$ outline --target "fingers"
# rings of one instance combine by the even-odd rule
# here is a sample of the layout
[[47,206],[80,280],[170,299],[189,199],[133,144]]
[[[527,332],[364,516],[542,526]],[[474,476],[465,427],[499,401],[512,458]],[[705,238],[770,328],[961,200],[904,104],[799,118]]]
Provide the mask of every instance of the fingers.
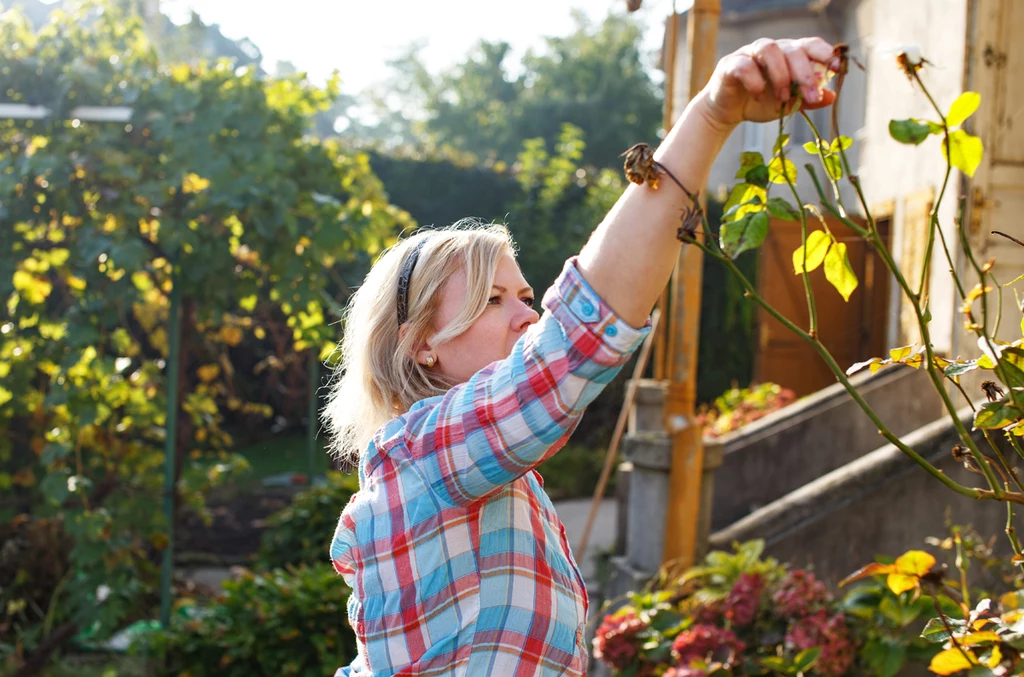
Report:
[[789,99],[791,76],[786,56],[778,43],[770,39],[762,38],[751,44],[749,49],[751,58],[763,69],[772,90],[779,101],[785,101]]
[[747,54],[736,53],[722,59],[726,74],[738,79],[746,91],[755,96],[762,94],[768,87],[762,70],[753,57]]

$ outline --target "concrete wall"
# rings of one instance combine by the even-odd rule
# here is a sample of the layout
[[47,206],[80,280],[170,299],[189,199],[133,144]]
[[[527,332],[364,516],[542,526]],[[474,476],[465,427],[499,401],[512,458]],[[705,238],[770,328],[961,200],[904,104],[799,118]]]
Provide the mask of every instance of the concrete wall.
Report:
[[[753,511],[846,464],[877,448],[881,438],[869,419],[841,385],[837,383],[717,441],[723,446],[723,462],[715,473],[712,521],[712,529],[722,529]],[[906,434],[936,419],[942,411],[942,405],[925,373],[905,367],[889,367],[872,376],[867,370],[854,376],[853,384],[883,422],[897,435]]]
[[[955,524],[972,524],[984,537],[996,536],[996,548],[1007,552],[1007,539],[1001,535],[1007,520],[1006,505],[992,501],[981,501],[961,496],[938,481],[892,445],[884,446],[844,467],[827,474],[710,537],[712,548],[729,548],[733,542],[759,538],[766,540],[766,554],[799,566],[812,565],[817,576],[833,584],[881,554],[896,556],[910,549],[930,549],[925,542],[926,537],[947,535],[947,512]],[[969,487],[986,487],[983,477],[967,472],[951,458],[950,450],[959,440],[949,419],[942,419],[903,438],[904,442],[957,482]],[[970,427],[969,411],[964,418]],[[1010,462],[1020,461],[1014,454]],[[979,446],[987,448],[983,439]]]

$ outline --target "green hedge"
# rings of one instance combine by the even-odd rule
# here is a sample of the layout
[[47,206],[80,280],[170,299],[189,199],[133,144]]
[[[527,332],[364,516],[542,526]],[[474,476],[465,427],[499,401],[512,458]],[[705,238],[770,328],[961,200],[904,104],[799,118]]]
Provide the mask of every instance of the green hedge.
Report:
[[347,621],[348,587],[328,563],[315,566],[274,570],[260,575],[245,571],[240,578],[224,583],[224,593],[211,604],[186,609],[189,613],[176,615],[168,631],[157,631],[145,637],[134,649],[162,664],[160,674],[169,676],[212,677],[252,677],[257,676],[320,677],[331,674],[338,667],[349,664],[356,654],[355,637]]
[[328,561],[328,547],[340,514],[351,497],[358,489],[358,477],[354,474],[329,471],[325,485],[312,487],[296,495],[291,504],[268,518],[267,529],[263,534],[256,562],[258,569],[269,569],[297,565],[324,563]]

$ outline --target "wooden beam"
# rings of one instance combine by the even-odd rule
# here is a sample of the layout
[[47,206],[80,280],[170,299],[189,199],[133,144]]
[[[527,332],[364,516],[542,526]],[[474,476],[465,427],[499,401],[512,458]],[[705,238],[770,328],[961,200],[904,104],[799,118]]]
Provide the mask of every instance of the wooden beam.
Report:
[[[698,247],[683,246],[673,277],[672,285],[668,359],[670,363],[667,375],[670,380],[665,403],[665,428],[672,440],[673,453],[670,474],[669,504],[666,508],[666,533],[663,560],[685,567],[693,564],[696,556],[699,531],[700,493],[703,469],[702,427],[696,421],[695,408],[698,346],[700,319],[703,253]],[[687,33],[689,64],[688,100],[692,100],[708,82],[717,61],[717,34],[721,5],[720,0],[695,0],[688,14]]]

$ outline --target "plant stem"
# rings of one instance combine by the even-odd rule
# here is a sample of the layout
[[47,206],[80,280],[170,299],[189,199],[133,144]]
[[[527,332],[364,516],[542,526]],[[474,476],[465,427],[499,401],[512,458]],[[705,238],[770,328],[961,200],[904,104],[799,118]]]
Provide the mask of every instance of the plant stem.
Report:
[[[708,255],[724,263],[739,280],[745,289],[747,295],[789,330],[812,345],[829,367],[837,379],[875,425],[877,430],[890,442],[911,458],[934,477],[958,493],[973,498],[995,498],[994,492],[965,487],[945,475],[903,442],[889,430],[850,382],[846,375],[829,352],[820,341],[798,327],[769,304],[758,294],[752,285],[729,257],[715,251],[695,238],[693,242]],[[1024,503],[1024,493],[1019,495],[1019,502]]]
[[[817,338],[817,316],[815,299],[807,268],[807,217],[806,210],[802,207],[803,203],[793,182],[786,171],[786,161],[784,145],[779,144],[779,156],[782,167],[782,173],[800,211],[801,219],[801,240],[803,252],[803,258],[801,276],[808,308],[809,320],[809,335]],[[783,132],[785,118],[784,113],[787,104],[783,104],[783,113],[779,119],[779,138],[781,139]]]
[[[895,262],[874,226],[867,203],[858,181],[851,181],[855,187],[858,198],[869,220],[869,229],[866,236],[873,245],[887,267],[893,274],[907,299],[911,301],[921,334],[927,357],[926,368],[935,389],[940,396],[960,438],[975,456],[992,491],[1000,499],[1004,491],[992,471],[987,459],[982,458],[976,443],[958,416],[957,411],[936,370],[934,349],[931,341],[929,329],[922,310],[919,297],[914,294],[901,271]],[[841,213],[825,199],[812,169],[812,174],[824,206],[832,213],[849,225],[853,222]],[[842,199],[837,193],[837,201]]]
[[934,605],[941,620],[948,634],[951,642],[956,647],[967,662],[972,665],[977,665],[971,657],[959,643],[956,639],[953,630],[948,624],[948,620],[938,604],[938,600],[936,595],[931,595]]
[[[1007,502],[1007,523],[1005,531],[1014,549],[1014,556],[1016,557],[1021,555],[1021,547],[1018,537],[1017,539],[1014,523],[1014,513],[1012,503]],[[1022,572],[1024,572],[1024,560],[1018,566],[1020,567]]]

